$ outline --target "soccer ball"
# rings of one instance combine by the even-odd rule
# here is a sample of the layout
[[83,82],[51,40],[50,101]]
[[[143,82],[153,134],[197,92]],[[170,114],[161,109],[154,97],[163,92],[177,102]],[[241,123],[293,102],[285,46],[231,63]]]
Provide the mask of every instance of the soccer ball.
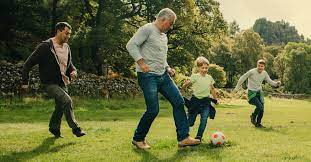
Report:
[[216,146],[220,146],[224,144],[226,140],[226,139],[225,135],[221,132],[214,132],[211,136],[211,143]]

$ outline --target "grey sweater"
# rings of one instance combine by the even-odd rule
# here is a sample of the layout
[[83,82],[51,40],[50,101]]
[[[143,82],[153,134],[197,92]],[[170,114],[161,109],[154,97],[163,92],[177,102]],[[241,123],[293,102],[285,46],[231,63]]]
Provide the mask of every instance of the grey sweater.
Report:
[[275,86],[277,86],[277,82],[271,80],[268,74],[265,70],[260,73],[257,70],[257,68],[254,68],[248,71],[248,72],[241,76],[235,88],[235,90],[239,90],[243,82],[247,79],[248,79],[248,83],[247,86],[248,90],[257,91],[262,90],[262,83],[265,79],[270,85]]
[[[150,73],[152,73],[160,75],[164,74],[165,71],[168,66],[167,59],[167,55],[168,47],[167,45],[168,41],[167,37],[165,33],[161,33],[159,29],[152,23],[148,23],[138,29],[138,30],[134,35],[129,41],[126,46],[126,47],[130,54],[137,63],[139,59],[143,58],[145,63],[149,66],[150,70]],[[142,72],[142,71],[136,62],[136,72]]]

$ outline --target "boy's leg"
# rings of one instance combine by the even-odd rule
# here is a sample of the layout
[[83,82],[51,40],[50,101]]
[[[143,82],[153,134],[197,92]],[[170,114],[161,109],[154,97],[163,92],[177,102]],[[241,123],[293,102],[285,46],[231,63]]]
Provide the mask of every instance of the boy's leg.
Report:
[[194,125],[197,115],[197,113],[188,113],[188,122],[190,127],[192,127]]
[[254,111],[251,116],[251,122],[255,125],[256,125],[258,116],[261,111],[263,108],[263,106],[260,100],[260,97],[255,96],[257,97],[252,98],[249,103],[256,106],[255,110]]
[[257,121],[256,125],[257,123],[257,125],[262,123],[261,122],[261,121],[263,117],[264,113],[264,103],[261,102],[262,106],[258,114]]
[[196,137],[196,138],[201,140],[201,139],[203,136],[203,134],[205,130],[209,114],[209,108],[208,106],[204,106],[203,108],[202,106],[202,110],[200,114],[200,123]]

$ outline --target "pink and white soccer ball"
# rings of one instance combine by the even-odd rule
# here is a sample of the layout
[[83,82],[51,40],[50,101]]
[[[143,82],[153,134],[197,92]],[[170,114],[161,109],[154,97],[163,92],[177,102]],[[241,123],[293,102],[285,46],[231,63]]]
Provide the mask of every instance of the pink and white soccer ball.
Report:
[[226,142],[226,138],[224,134],[222,132],[216,131],[218,132],[214,132],[211,136],[211,143],[216,146],[220,146],[224,144]]

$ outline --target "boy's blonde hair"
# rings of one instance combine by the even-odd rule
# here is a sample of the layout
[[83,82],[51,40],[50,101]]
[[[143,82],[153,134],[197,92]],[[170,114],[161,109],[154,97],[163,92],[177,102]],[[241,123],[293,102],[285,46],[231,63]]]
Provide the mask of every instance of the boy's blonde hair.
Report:
[[209,63],[208,59],[204,58],[206,57],[201,56],[199,57],[195,60],[194,65],[192,72],[194,74],[199,73],[199,67],[203,66],[205,63],[205,65],[209,65]]

